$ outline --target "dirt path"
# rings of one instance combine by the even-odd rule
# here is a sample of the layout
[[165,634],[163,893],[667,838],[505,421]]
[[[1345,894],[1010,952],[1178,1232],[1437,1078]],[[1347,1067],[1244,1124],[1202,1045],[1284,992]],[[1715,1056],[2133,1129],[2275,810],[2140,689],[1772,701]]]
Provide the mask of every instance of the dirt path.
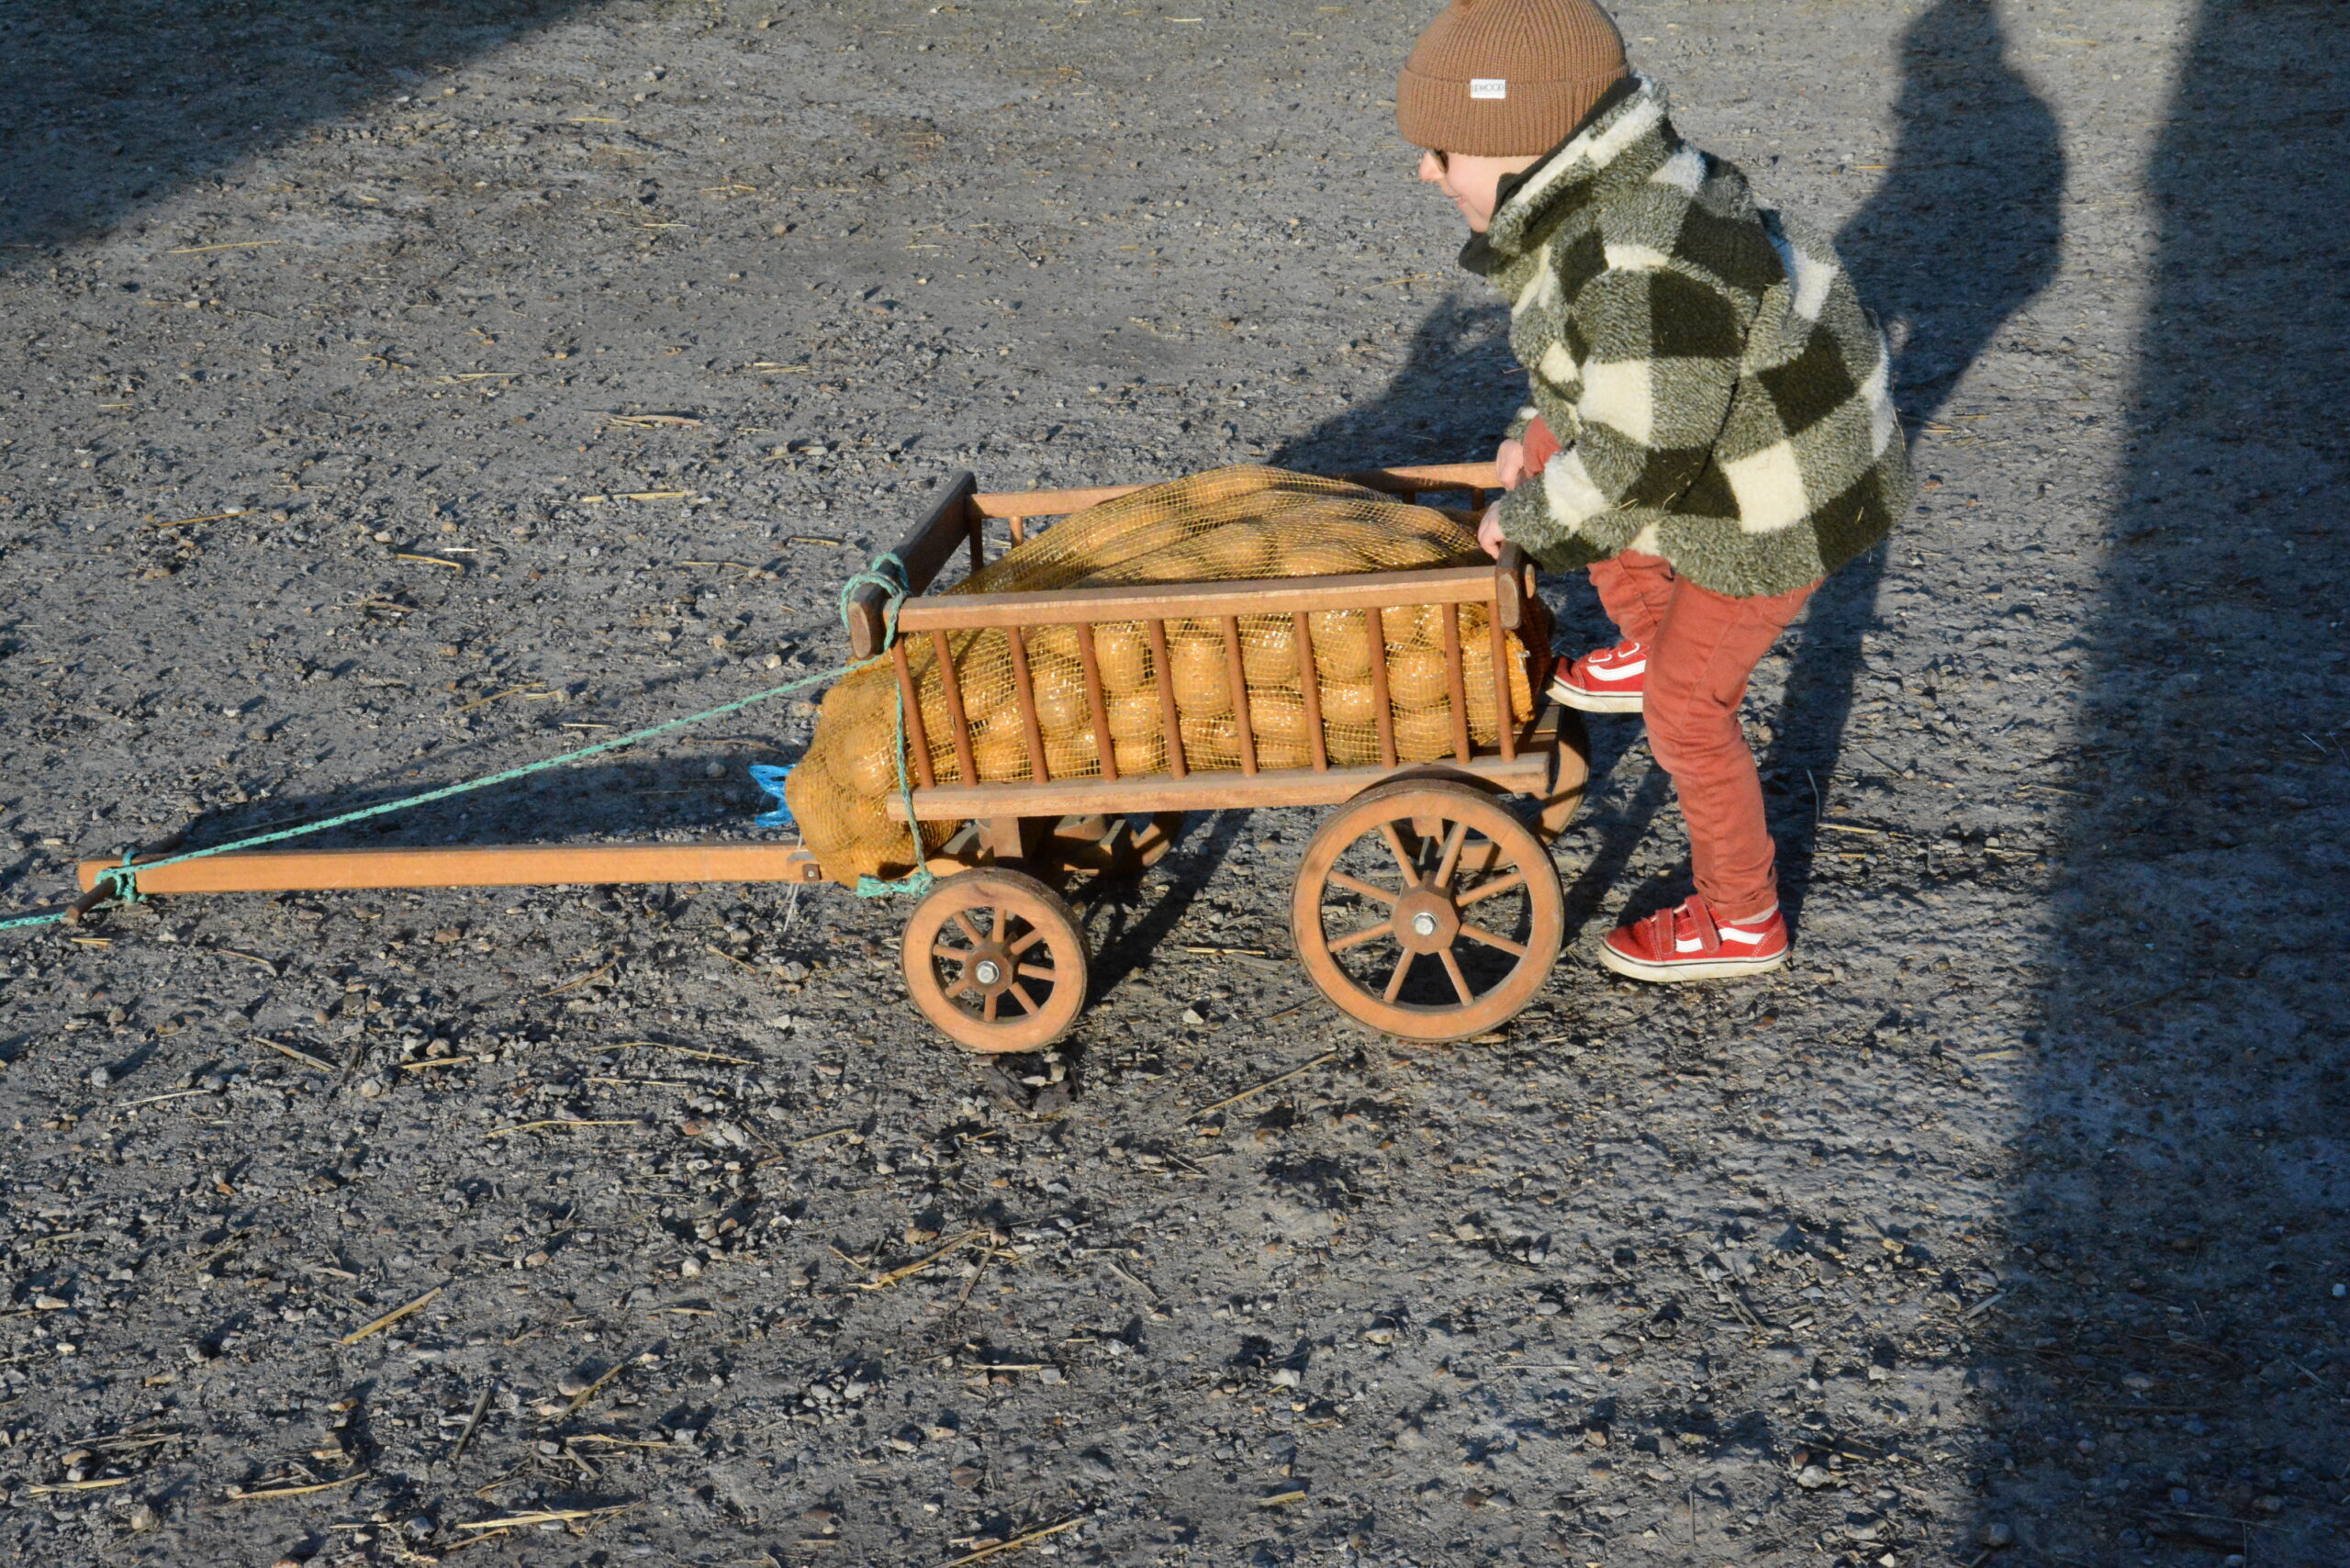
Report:
[[[917,1026],[893,971],[898,905],[761,889],[224,898],[143,906],[87,935],[0,935],[0,1111],[14,1179],[0,1210],[0,1539],[24,1562],[421,1563],[490,1536],[480,1561],[937,1563],[1074,1520],[1008,1555],[1109,1563],[2323,1563],[2345,1550],[2341,892],[2349,879],[2340,524],[2344,20],[2319,3],[1676,3],[1620,9],[1689,134],[1841,236],[1895,333],[1927,494],[1889,550],[1833,583],[1751,704],[1802,926],[1797,966],[1767,984],[1663,992],[1611,983],[1580,951],[1501,1040],[1411,1050],[1342,1028],[1283,954],[1287,884],[1312,813],[1209,816],[1148,879],[1089,907],[1104,980],[1057,1084],[993,1083]],[[245,6],[124,17],[20,7],[1,70],[21,111],[0,151],[0,294],[11,344],[0,506],[0,890],[13,908],[54,898],[73,861],[188,826],[202,843],[518,763],[834,663],[834,590],[957,466],[1001,488],[1144,477],[1259,458],[1313,467],[1478,456],[1514,399],[1495,308],[1453,269],[1450,214],[1413,185],[1383,98],[1426,4],[480,5]],[[431,810],[375,842],[740,832],[756,805],[742,770],[805,741],[800,710]],[[1561,851],[1581,945],[1680,887],[1678,821],[1633,725],[1604,720],[1591,812]],[[1599,633],[1586,588],[1559,581],[1570,638]],[[1210,1116],[1194,1111],[1309,1062],[1312,1070]]]

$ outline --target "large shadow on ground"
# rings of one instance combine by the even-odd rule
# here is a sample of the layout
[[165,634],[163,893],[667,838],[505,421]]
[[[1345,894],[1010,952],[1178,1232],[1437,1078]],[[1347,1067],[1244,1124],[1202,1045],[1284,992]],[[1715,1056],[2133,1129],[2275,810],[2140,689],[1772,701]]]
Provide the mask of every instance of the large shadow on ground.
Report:
[[2208,0],[2148,174],[2159,241],[2137,393],[2090,649],[2072,815],[2063,824],[2042,1038],[2008,1235],[2015,1264],[1979,1349],[1986,1516],[2016,1529],[2031,1562],[2309,1564],[2350,1560],[2342,1477],[2350,1460],[2350,1092],[2345,1092],[2344,905],[2350,896],[2350,526],[2342,513],[2344,366],[2350,359],[2344,241],[2350,175],[2339,153],[2350,115],[2350,13],[2331,0]]
[[587,0],[206,0],[176,6],[156,0],[49,0],[0,12],[0,97],[9,107],[0,129],[0,267],[105,232],[141,206],[193,183],[223,176],[241,159],[387,92],[423,91],[426,77],[568,16]]
[[[1989,0],[1941,0],[1908,28],[1901,43],[1902,87],[1896,105],[1897,139],[1886,181],[1838,235],[1838,249],[1869,304],[1886,322],[1897,343],[1893,382],[1909,437],[1943,410],[1959,379],[1990,345],[2000,328],[2053,278],[2059,264],[2065,163],[2056,116],[2009,62],[1998,17]],[[1795,633],[1788,684],[1762,767],[1781,853],[1782,897],[1792,915],[1801,914],[1821,800],[1846,762],[1844,739],[1864,660],[1863,636],[1877,624],[1878,590],[1896,538],[1834,574],[1816,593]]]
[[[1500,434],[1526,396],[1524,379],[1507,348],[1507,311],[1463,273],[1460,289],[1436,304],[1415,330],[1400,364],[1376,398],[1343,409],[1280,446],[1267,460],[1275,465],[1324,474],[1381,465],[1479,461],[1490,457]],[[1449,221],[1454,217],[1441,201],[1430,201],[1427,217],[1431,223]],[[1405,196],[1427,195],[1412,188]]]

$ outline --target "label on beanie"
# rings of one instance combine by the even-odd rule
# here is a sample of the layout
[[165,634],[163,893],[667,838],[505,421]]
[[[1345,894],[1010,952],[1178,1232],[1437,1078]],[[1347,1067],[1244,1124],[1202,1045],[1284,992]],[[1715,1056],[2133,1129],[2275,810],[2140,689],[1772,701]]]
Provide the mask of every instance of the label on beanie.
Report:
[[1506,79],[1477,78],[1470,81],[1470,95],[1472,100],[1501,100],[1506,98]]

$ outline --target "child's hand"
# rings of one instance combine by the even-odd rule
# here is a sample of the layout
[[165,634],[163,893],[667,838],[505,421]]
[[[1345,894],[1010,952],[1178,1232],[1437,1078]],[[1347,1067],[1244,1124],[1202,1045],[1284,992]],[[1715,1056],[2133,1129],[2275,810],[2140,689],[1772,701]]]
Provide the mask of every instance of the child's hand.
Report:
[[1524,460],[1524,448],[1522,442],[1514,439],[1505,439],[1497,447],[1495,462],[1498,474],[1498,483],[1505,488],[1513,488],[1525,477]]
[[[1500,502],[1495,502],[1488,506],[1482,517],[1478,531],[1478,543],[1489,555],[1497,558],[1505,541],[1500,526]],[[1505,444],[1515,446],[1515,442]]]

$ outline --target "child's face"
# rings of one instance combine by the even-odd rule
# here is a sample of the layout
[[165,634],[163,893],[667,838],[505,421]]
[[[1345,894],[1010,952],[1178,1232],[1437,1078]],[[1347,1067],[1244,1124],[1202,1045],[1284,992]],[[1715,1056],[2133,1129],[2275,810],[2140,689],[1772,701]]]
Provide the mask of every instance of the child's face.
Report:
[[1485,233],[1497,202],[1497,185],[1505,176],[1524,171],[1538,161],[1539,155],[1503,157],[1424,151],[1417,169],[1418,179],[1437,185],[1459,208],[1473,233]]

